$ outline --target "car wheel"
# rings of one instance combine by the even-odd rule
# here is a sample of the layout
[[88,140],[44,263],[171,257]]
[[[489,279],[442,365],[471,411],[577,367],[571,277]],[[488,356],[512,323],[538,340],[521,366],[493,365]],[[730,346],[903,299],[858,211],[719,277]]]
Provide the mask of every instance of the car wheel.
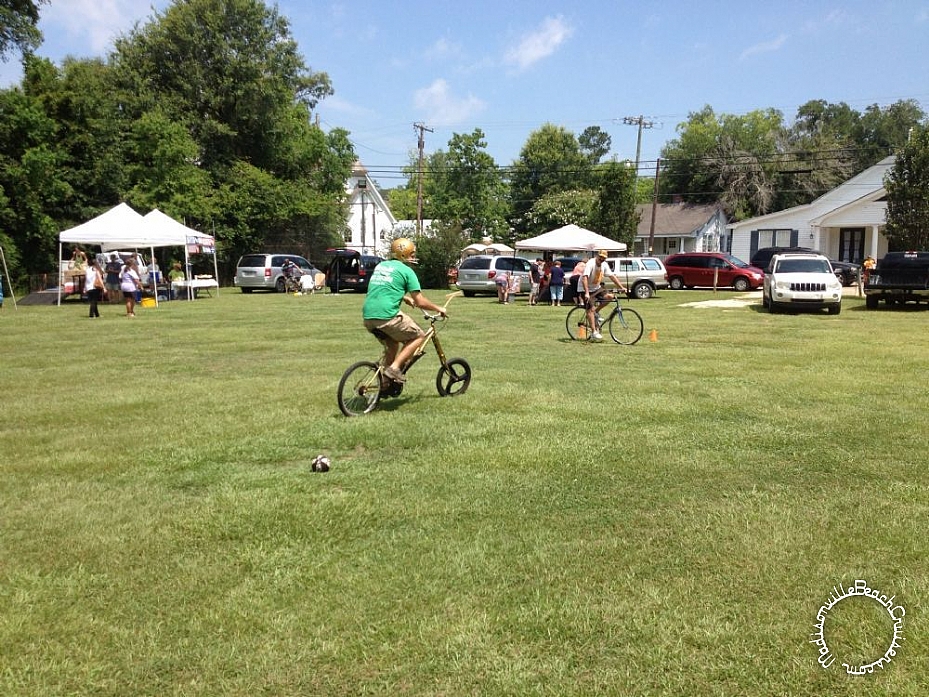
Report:
[[780,305],[772,300],[769,300],[768,305],[768,310],[770,314],[776,314],[781,310]]
[[476,291],[462,291],[464,297],[474,297],[476,293],[474,292]]
[[242,293],[243,293],[247,294],[252,292],[253,289],[252,288],[248,288],[242,287],[244,288],[241,288]]
[[632,290],[634,297],[641,299],[648,299],[652,297],[654,290],[650,284],[643,282],[635,285]]
[[683,278],[679,276],[674,276],[669,279],[669,284],[670,288],[676,290],[680,290],[684,288]]
[[277,279],[275,286],[275,292],[281,293],[285,292],[285,281],[283,277]]
[[878,308],[879,302],[879,297],[876,295],[866,295],[866,308],[870,310]]
[[763,292],[762,300],[762,304],[763,308],[768,308],[769,306],[769,301],[767,296]]
[[841,303],[837,303],[828,307],[828,314],[832,315],[836,315],[840,314],[841,310]]
[[740,277],[735,279],[733,283],[733,287],[736,291],[740,292],[744,292],[749,291],[750,285],[747,279],[743,277]]

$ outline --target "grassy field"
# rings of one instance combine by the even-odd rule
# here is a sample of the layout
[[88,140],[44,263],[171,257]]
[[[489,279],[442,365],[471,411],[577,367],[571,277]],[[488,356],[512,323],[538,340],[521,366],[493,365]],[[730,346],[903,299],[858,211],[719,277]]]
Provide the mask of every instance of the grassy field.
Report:
[[[88,320],[85,304],[0,311],[0,684],[1,695],[924,695],[929,679],[929,642],[926,625],[929,409],[929,311],[864,311],[862,299],[847,298],[841,315],[768,315],[759,307],[682,307],[683,303],[714,299],[712,292],[669,292],[632,304],[645,318],[646,337],[635,347],[567,342],[561,308],[497,305],[492,298],[455,299],[442,335],[447,354],[468,358],[475,374],[468,393],[454,398],[437,397],[434,354],[417,364],[403,393],[364,418],[346,419],[338,410],[334,390],[349,363],[378,356],[378,345],[360,326],[361,295],[242,295],[229,289],[216,298],[163,304],[128,321],[119,306],[102,306],[100,320]],[[886,669],[851,678],[842,666],[879,659],[894,637],[889,612],[870,599],[850,596],[830,610],[824,636],[837,662],[824,670],[809,636],[834,587],[863,579],[906,609],[902,646]],[[320,452],[332,457],[332,471],[313,474],[308,463]]]

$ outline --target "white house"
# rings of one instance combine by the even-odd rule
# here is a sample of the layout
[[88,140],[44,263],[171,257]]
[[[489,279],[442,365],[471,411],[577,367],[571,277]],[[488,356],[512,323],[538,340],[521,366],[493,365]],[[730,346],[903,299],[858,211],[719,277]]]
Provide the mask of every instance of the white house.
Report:
[[378,254],[385,257],[388,252],[393,228],[397,222],[374,182],[369,177],[367,171],[359,161],[355,163],[351,176],[346,183],[346,195],[349,211],[345,234],[345,246],[365,254]]
[[[635,254],[664,256],[681,252],[719,251],[724,248],[727,218],[719,204],[691,204],[680,202],[666,204],[638,204],[636,207],[640,217],[634,244]],[[653,237],[653,244],[649,250],[649,242]],[[654,227],[652,223],[653,211],[655,220]]]
[[860,263],[867,256],[880,259],[887,251],[887,241],[881,229],[886,221],[886,192],[883,185],[885,176],[894,163],[894,156],[889,156],[808,204],[729,224],[727,228],[731,237],[730,251],[735,256],[748,261],[758,248],[773,246],[798,246],[816,249],[832,259]]

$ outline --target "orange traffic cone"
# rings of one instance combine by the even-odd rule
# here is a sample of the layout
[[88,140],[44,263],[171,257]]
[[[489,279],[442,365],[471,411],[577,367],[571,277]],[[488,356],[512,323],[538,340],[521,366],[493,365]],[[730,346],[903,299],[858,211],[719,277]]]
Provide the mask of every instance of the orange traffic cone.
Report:
[[652,342],[657,342],[658,340],[658,334],[656,329],[652,329],[649,334],[649,340]]

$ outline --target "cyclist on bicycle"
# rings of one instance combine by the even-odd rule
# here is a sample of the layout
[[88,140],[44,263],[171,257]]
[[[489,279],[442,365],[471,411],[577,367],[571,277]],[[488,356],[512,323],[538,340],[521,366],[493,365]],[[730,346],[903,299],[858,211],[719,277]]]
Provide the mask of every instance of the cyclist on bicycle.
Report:
[[404,383],[406,378],[402,371],[403,367],[421,345],[426,334],[417,323],[400,310],[401,302],[426,310],[446,315],[446,310],[430,301],[422,294],[419,280],[415,273],[407,264],[416,264],[416,247],[411,239],[399,238],[391,242],[390,259],[379,263],[373,270],[363,308],[364,327],[385,344],[385,375],[395,382]]
[[628,292],[621,281],[604,263],[608,256],[607,250],[599,250],[596,256],[585,264],[578,290],[583,294],[589,326],[593,328],[592,339],[596,341],[602,341],[598,319],[599,311],[613,300],[613,296],[602,283],[605,275],[623,292]]

